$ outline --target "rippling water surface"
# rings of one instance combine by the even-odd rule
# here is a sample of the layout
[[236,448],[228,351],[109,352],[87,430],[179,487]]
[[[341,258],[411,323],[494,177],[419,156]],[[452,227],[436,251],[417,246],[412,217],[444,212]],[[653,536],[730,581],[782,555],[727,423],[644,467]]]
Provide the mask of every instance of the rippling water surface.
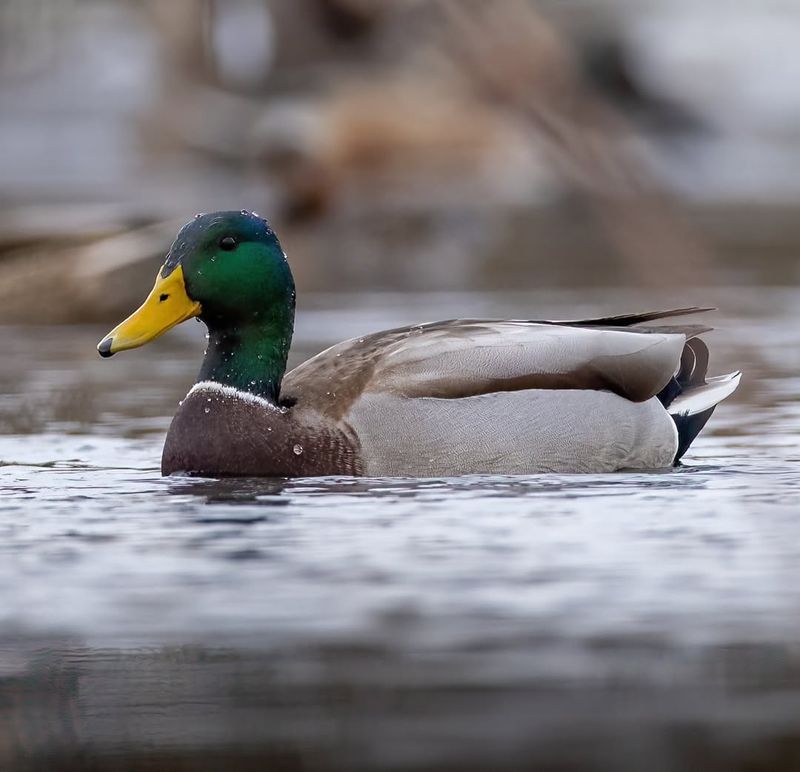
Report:
[[[631,769],[800,769],[800,293],[767,289],[718,292],[717,331],[710,336],[713,371],[745,370],[742,389],[717,412],[679,470],[642,474],[427,479],[209,480],[159,477],[160,448],[172,411],[192,382],[202,348],[200,325],[191,325],[140,351],[100,361],[92,348],[105,330],[86,328],[5,328],[0,345],[0,769]],[[460,315],[561,317],[642,307],[640,298],[525,297],[453,296],[426,298],[317,299],[298,319],[296,359],[338,339],[405,322]]]

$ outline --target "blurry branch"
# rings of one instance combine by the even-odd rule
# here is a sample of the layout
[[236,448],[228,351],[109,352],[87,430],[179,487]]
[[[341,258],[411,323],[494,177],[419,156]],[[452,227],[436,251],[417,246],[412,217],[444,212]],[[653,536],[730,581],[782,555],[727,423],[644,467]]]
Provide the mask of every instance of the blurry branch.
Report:
[[167,87],[180,86],[187,82],[206,82],[211,80],[212,70],[209,60],[209,35],[213,6],[211,0],[170,0],[164,3],[157,0],[149,0],[148,6],[159,45],[163,65],[160,69],[162,76],[168,80]]
[[142,121],[145,138],[151,146],[159,149],[190,148],[232,161],[238,161],[246,127],[261,108],[255,101],[228,91],[217,84],[215,67],[210,46],[211,30],[214,20],[214,0],[149,0],[148,7],[159,48],[161,84],[152,112]]
[[629,151],[636,138],[622,117],[582,83],[574,61],[554,26],[523,0],[505,0],[501,3],[471,3],[466,0],[441,0],[449,31],[448,50],[453,62],[471,90],[487,102],[516,116],[528,129],[535,142],[543,149],[562,178],[584,199],[629,268],[650,286],[665,284],[704,283],[710,256],[663,191],[659,190]]
[[343,40],[357,40],[364,37],[373,29],[385,3],[374,0],[315,0],[318,9],[332,33]]

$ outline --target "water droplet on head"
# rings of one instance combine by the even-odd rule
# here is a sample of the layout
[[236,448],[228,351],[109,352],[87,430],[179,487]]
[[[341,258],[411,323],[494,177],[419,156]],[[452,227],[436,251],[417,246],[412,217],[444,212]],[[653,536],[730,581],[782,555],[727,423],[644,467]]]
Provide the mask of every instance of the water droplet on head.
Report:
[[194,215],[194,219],[197,219],[201,217],[202,216],[201,213],[197,213]]
[[249,215],[250,213],[249,211],[245,209],[241,209],[240,212],[243,215]]
[[209,402],[209,404],[212,400],[213,399],[209,397],[208,399],[207,397],[207,402]]
[[295,444],[293,447],[293,453],[296,455],[301,455],[303,451],[303,447],[299,444]]
[[204,409],[204,413],[206,414],[210,413],[210,409],[209,407],[205,407]]
[[251,386],[255,386],[256,385],[256,381],[255,380],[251,380],[250,383]]

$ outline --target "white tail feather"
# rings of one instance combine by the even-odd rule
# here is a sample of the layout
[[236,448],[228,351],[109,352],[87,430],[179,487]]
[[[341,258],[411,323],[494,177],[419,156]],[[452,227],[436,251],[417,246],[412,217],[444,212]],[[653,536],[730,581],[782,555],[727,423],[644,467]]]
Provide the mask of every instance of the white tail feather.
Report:
[[738,386],[741,378],[741,372],[735,372],[730,374],[708,378],[705,384],[691,389],[685,393],[680,395],[669,405],[668,410],[670,414],[675,415],[688,416],[703,412],[714,406],[732,394]]

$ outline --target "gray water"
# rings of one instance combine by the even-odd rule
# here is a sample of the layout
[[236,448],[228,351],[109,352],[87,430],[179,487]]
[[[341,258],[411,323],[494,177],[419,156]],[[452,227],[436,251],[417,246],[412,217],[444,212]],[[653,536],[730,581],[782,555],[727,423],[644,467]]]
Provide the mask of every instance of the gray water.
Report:
[[[162,438],[178,401],[192,383],[202,349],[201,325],[185,325],[154,345],[101,362],[93,349],[105,328],[4,328],[0,338],[0,770],[426,769],[800,770],[800,293],[784,290],[717,290],[711,299],[725,310],[713,317],[712,371],[745,370],[740,392],[720,408],[679,469],[642,474],[426,479],[215,480],[159,477]],[[298,319],[296,361],[337,340],[395,324],[461,315],[566,317],[662,304],[632,296],[527,295],[514,296],[322,297],[308,300]]]

